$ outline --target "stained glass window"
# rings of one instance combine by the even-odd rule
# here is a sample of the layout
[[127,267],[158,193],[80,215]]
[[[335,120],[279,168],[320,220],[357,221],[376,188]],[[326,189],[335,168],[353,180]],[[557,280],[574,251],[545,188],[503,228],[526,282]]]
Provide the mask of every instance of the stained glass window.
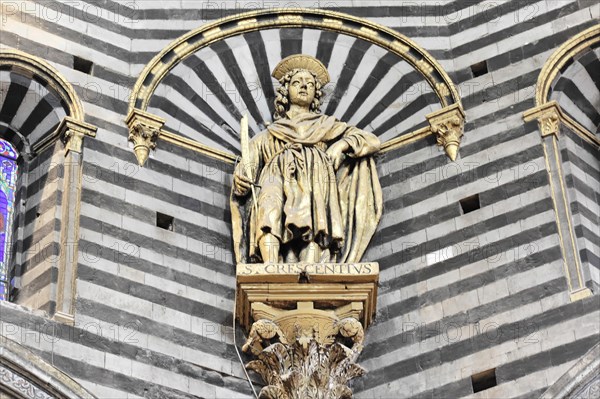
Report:
[[7,300],[9,295],[9,264],[11,252],[10,250],[11,246],[12,218],[14,211],[15,188],[17,173],[17,154],[13,147],[6,141],[0,139],[0,240],[0,300]]

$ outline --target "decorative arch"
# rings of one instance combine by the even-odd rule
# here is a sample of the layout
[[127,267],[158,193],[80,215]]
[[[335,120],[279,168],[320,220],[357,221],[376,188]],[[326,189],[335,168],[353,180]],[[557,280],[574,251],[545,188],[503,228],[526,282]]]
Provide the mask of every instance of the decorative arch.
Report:
[[[95,137],[97,128],[86,122],[83,106],[71,84],[52,66],[42,59],[15,49],[0,49],[0,82],[8,86],[5,97],[0,99],[0,133],[12,144],[19,154],[18,160],[20,170],[18,195],[23,195],[27,198],[17,198],[15,202],[19,208],[14,212],[23,215],[37,205],[34,201],[26,201],[34,190],[27,190],[29,180],[38,180],[55,169],[59,178],[45,180],[42,189],[47,191],[47,208],[44,212],[60,219],[60,234],[44,242],[59,258],[58,265],[51,265],[46,267],[56,267],[58,278],[56,282],[49,277],[43,290],[27,285],[25,259],[20,254],[21,249],[16,247],[13,263],[22,283],[15,291],[14,301],[28,307],[45,310],[56,319],[68,323],[73,323],[76,272],[77,268],[76,257],[68,257],[66,243],[73,243],[77,252],[79,217],[79,205],[81,192],[83,137]],[[20,217],[20,226],[14,227],[21,235],[25,229],[24,217]],[[45,248],[35,248],[41,253],[40,258],[44,259]],[[15,240],[24,241],[22,237],[15,236]],[[30,221],[32,228],[41,230]]]
[[589,28],[573,37],[560,46],[549,58],[542,69],[538,78],[536,89],[536,106],[541,106],[549,102],[549,98],[553,83],[562,70],[571,63],[576,56],[600,42],[600,24]]
[[578,57],[600,46],[600,23],[583,31],[565,42],[552,54],[544,65],[537,80],[535,103],[535,107],[527,111],[523,114],[525,121],[538,120],[540,124],[540,129],[543,135],[557,134],[561,123],[566,125],[585,140],[600,148],[600,137],[566,112],[552,96],[553,89],[560,77]]
[[84,122],[84,112],[81,102],[70,83],[52,66],[48,63],[39,58],[15,49],[0,49],[0,70],[10,70],[35,80],[42,82],[51,88],[61,99],[68,108],[70,117],[75,120]]
[[79,384],[65,374],[19,344],[5,337],[0,334],[0,394],[6,394],[10,397],[21,399],[39,398],[44,399],[49,398],[70,399],[95,399],[95,396],[90,393]]
[[[582,254],[588,247],[586,233],[577,235],[577,224],[581,224],[582,215],[577,201],[582,195],[573,182],[572,166],[577,167],[570,154],[575,154],[587,152],[592,153],[600,148],[600,138],[578,121],[562,107],[553,91],[557,88],[570,67],[579,62],[580,57],[593,52],[600,43],[600,23],[587,29],[576,35],[557,48],[544,65],[538,79],[535,96],[535,107],[524,112],[523,118],[526,122],[537,121],[541,138],[541,143],[546,162],[550,192],[553,202],[563,261],[563,265],[571,301],[578,301],[595,293],[598,284],[597,277],[590,272],[590,264]],[[592,155],[590,165],[597,163],[589,169],[596,169],[600,166]],[[579,173],[589,173],[582,168]],[[593,82],[597,88],[600,82]],[[597,190],[592,186],[591,191]]]
[[[16,74],[22,77],[25,82],[18,82],[25,87],[31,80],[37,89],[49,92],[57,97],[60,104],[66,111],[66,116],[62,118],[57,128],[44,134],[32,148],[36,152],[45,149],[57,139],[62,136],[66,149],[81,152],[81,143],[84,136],[95,137],[96,128],[84,122],[84,112],[82,104],[73,87],[52,65],[37,57],[15,49],[0,49],[0,70]],[[10,125],[2,124],[9,135],[14,136],[18,150],[21,146],[19,132],[13,132]],[[51,98],[50,103],[56,101]],[[75,140],[70,139],[77,136]],[[74,135],[75,130],[78,134]]]
[[427,51],[405,36],[391,29],[364,19],[337,12],[315,9],[289,8],[261,10],[234,15],[214,22],[193,30],[177,39],[155,56],[143,70],[134,87],[130,99],[128,115],[126,121],[130,129],[130,139],[134,144],[134,149],[140,165],[144,164],[151,149],[154,149],[158,138],[198,150],[221,160],[232,162],[236,156],[226,151],[218,150],[169,132],[164,129],[165,119],[152,114],[148,110],[150,102],[157,88],[167,77],[174,68],[191,55],[203,48],[236,35],[275,28],[301,28],[335,32],[371,43],[392,53],[404,60],[421,75],[430,87],[442,108],[426,118],[431,126],[388,141],[384,146],[384,150],[388,150],[405,141],[433,133],[438,134],[439,144],[445,147],[450,157],[455,158],[463,128],[464,114],[458,91],[448,75],[439,64]]

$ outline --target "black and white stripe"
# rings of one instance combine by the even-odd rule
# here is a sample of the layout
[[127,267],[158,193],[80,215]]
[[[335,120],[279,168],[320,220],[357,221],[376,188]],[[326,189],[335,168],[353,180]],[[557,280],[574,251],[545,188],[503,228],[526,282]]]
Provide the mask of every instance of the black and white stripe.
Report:
[[[597,340],[598,296],[570,304],[536,122],[523,125],[521,112],[533,107],[534,84],[545,59],[570,37],[597,23],[595,7],[580,1],[517,0],[488,4],[460,0],[426,3],[383,1],[379,4],[338,2],[332,8],[391,26],[415,40],[435,56],[460,87],[468,121],[458,163],[449,163],[430,136],[377,158],[385,200],[384,218],[366,258],[379,261],[382,269],[376,323],[371,327],[361,361],[371,373],[355,382],[356,397],[461,397],[471,395],[470,375],[496,366],[499,385],[485,393],[495,397],[533,397],[551,384]],[[36,3],[68,8],[76,22],[36,19],[25,13],[10,15],[2,33],[3,44],[36,54],[58,66],[81,96],[93,83],[104,89],[97,95],[84,97],[87,121],[99,127],[97,140],[85,141],[81,233],[76,328],[70,331],[76,338],[85,326],[99,326],[103,332],[121,331],[132,320],[137,328],[136,342],[126,341],[127,330],[115,340],[64,338],[54,348],[41,342],[26,342],[99,396],[216,397],[251,396],[234,352],[231,331],[234,274],[227,207],[231,167],[161,140],[144,169],[136,167],[123,121],[127,107],[127,95],[145,64],[172,40],[207,21],[244,11],[239,9],[191,9],[191,2],[158,8],[155,1],[136,1],[135,9],[107,0],[87,9],[84,3],[63,3],[47,0]],[[317,57],[328,66],[334,82],[328,90],[330,100],[323,107],[345,122],[377,132],[384,141],[415,128],[435,106],[407,63],[375,46],[330,31],[273,29],[246,34],[204,49],[177,66],[157,90],[149,110],[167,119],[167,128],[208,145],[237,153],[240,114],[249,112],[252,134],[258,133],[273,114],[274,82],[269,73],[282,56],[299,50]],[[573,165],[567,181],[577,192],[572,208],[582,257],[593,263],[593,208],[589,203],[589,178],[596,166],[574,138],[574,146],[565,148]],[[71,68],[74,55],[94,60],[93,74],[85,79]],[[464,216],[457,201],[479,193],[482,208]],[[174,231],[160,230],[155,224],[156,211],[175,216]],[[23,310],[2,308],[3,322],[24,323]],[[489,73],[474,79],[469,66],[487,59]],[[43,321],[21,324],[27,332]]]
[[38,79],[24,76],[20,71],[0,70],[0,124],[5,125],[25,138],[29,144],[33,145],[48,134],[54,131],[60,122],[69,111],[61,102],[60,97],[51,91]]
[[590,49],[581,54],[566,67],[555,80],[551,88],[550,99],[558,102],[563,110],[592,133],[600,134],[600,45],[596,48]]
[[327,64],[332,81],[324,90],[326,94],[322,108],[323,112],[351,122],[360,117],[355,123],[359,127],[374,131],[384,142],[422,126],[426,122],[425,115],[441,108],[437,98],[427,81],[401,58],[363,40],[344,35],[308,29],[283,28],[265,30],[223,40],[197,52],[175,68],[158,87],[147,110],[166,119],[166,128],[220,150],[239,153],[239,120],[244,112],[249,113],[251,135],[261,131],[272,118],[275,80],[270,77],[270,72],[282,58],[294,53],[304,52],[319,58]]

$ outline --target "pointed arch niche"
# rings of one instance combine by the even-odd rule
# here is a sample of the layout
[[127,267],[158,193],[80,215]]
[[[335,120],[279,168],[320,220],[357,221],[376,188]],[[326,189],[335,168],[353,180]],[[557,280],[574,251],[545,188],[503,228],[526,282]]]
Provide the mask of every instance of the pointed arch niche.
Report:
[[127,120],[134,151],[140,165],[144,164],[159,140],[167,141],[232,164],[239,153],[239,121],[243,113],[249,114],[251,135],[263,130],[272,118],[275,80],[269,76],[276,64],[287,55],[302,53],[315,56],[328,67],[333,81],[325,88],[326,100],[322,112],[377,134],[383,142],[383,152],[433,134],[451,159],[455,159],[463,132],[464,114],[459,95],[449,76],[435,59],[413,41],[393,30],[364,19],[341,13],[322,10],[297,8],[260,10],[231,16],[203,26],[180,37],[160,52],[142,71],[131,95]]
[[7,232],[11,238],[5,258],[6,295],[10,301],[34,309],[43,310],[58,320],[69,323],[73,322],[78,230],[81,175],[82,142],[85,136],[95,137],[96,127],[84,122],[83,107],[73,88],[54,67],[39,58],[14,49],[0,49],[0,136],[14,149],[17,172],[15,179],[11,231]]

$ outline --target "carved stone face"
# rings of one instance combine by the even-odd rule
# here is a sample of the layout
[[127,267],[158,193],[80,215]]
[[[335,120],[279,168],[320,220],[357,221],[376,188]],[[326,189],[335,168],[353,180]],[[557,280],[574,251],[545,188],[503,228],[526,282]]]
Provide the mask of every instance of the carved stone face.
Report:
[[310,107],[315,97],[316,86],[314,77],[310,72],[303,70],[293,75],[289,84],[289,95],[290,103],[293,104],[304,107]]

